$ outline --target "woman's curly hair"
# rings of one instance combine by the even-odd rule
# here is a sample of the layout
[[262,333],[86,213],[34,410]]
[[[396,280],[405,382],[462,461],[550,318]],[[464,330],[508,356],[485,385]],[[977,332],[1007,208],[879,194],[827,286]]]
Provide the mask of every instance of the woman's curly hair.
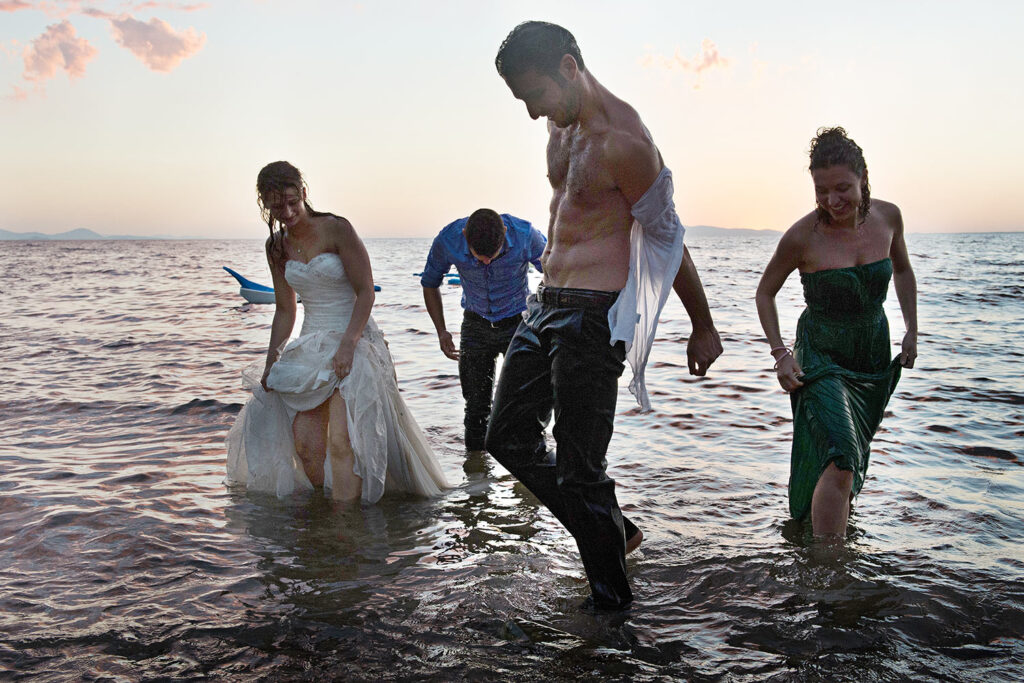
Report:
[[[857,211],[861,224],[866,219],[870,205],[870,189],[867,166],[860,146],[850,138],[843,127],[822,127],[817,130],[816,135],[812,140],[809,152],[810,160],[809,170],[812,171],[838,165],[845,165],[854,173],[860,177],[862,199]],[[816,209],[818,222],[828,224],[830,220],[829,213],[819,205]]]

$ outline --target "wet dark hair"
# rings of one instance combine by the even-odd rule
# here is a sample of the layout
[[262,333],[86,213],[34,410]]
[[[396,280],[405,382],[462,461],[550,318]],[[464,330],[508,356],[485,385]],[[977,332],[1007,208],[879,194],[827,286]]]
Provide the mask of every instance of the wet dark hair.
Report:
[[[823,128],[817,129],[816,136],[812,140],[809,152],[810,160],[809,170],[812,171],[838,165],[844,165],[860,177],[862,199],[858,209],[858,216],[861,223],[866,219],[870,205],[870,189],[867,166],[861,147],[850,138],[843,127]],[[826,210],[819,206],[815,209],[818,222],[828,224],[831,218]]]
[[[283,193],[290,189],[295,189],[301,197],[308,188],[298,168],[286,161],[275,161],[263,167],[258,174],[256,187],[257,191],[257,201],[263,220],[267,223],[270,233],[270,244],[275,250],[279,258],[284,258],[285,254],[282,229],[279,223],[272,215],[268,203],[274,195]],[[322,212],[315,211],[307,200],[303,200],[307,212],[312,216],[329,215]]]
[[564,55],[569,54],[574,58],[580,71],[586,68],[575,38],[568,30],[555,24],[539,21],[528,21],[520,24],[511,31],[500,46],[495,62],[498,73],[505,78],[518,76],[532,69],[539,73],[553,77],[559,82],[563,80],[559,72],[559,66]]
[[471,214],[465,226],[465,235],[468,245],[478,254],[482,256],[490,256],[496,253],[503,242],[505,233],[505,227],[501,218],[495,211],[482,207]]

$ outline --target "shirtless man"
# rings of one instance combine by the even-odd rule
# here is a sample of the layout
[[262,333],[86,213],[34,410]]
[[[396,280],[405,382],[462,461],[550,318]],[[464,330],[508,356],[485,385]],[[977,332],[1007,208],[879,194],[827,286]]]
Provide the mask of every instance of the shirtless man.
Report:
[[[542,257],[544,277],[506,353],[488,429],[486,449],[540,499],[576,539],[592,593],[584,608],[618,610],[628,607],[633,597],[626,575],[625,553],[639,545],[643,534],[620,514],[612,480],[607,476],[605,454],[612,433],[618,382],[628,350],[635,379],[631,387],[643,407],[649,407],[642,374],[660,309],[672,287],[684,304],[693,325],[687,348],[690,373],[703,376],[722,350],[697,271],[682,243],[682,230],[671,201],[671,175],[636,111],[605,88],[587,71],[573,36],[562,27],[542,22],[526,22],[513,29],[497,53],[496,67],[515,97],[524,102],[532,119],[548,118],[547,173],[553,189],[547,245]],[[542,429],[553,411],[555,455],[547,454]],[[635,219],[644,238],[635,245],[648,258],[640,265],[630,239]],[[652,305],[645,295],[652,284],[658,295]]]

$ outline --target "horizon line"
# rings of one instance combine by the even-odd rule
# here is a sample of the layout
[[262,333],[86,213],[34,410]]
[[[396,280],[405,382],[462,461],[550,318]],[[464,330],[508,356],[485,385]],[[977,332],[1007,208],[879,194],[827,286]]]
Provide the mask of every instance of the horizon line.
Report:
[[[110,235],[97,232],[87,228],[78,228],[61,232],[49,233],[37,231],[18,232],[0,228],[0,242],[5,241],[126,241],[159,240],[163,241],[184,240],[264,240],[263,236],[242,237],[234,236],[221,236],[157,235]],[[1023,228],[1002,230],[954,231],[913,231],[905,234],[950,235],[972,234],[976,235],[991,234],[1015,234],[1024,232]],[[708,229],[718,231],[728,231],[782,234],[786,231],[769,228],[734,228],[706,225],[683,226],[687,230]],[[361,239],[431,239],[433,235],[391,235],[389,236],[368,236]],[[64,235],[69,235],[77,232],[87,232],[96,236],[59,238]],[[41,237],[30,237],[37,234]]]

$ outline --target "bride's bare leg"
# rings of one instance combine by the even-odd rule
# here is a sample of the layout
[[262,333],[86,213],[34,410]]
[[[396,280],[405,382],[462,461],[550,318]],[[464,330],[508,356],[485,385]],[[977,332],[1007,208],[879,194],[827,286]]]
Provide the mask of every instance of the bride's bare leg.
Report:
[[324,466],[327,449],[328,409],[327,402],[311,410],[297,413],[292,426],[295,449],[306,475],[313,486],[320,488],[324,486]]
[[346,403],[336,390],[329,402],[329,422],[327,434],[328,453],[331,459],[332,471],[332,494],[335,499],[346,501],[357,501],[361,498],[362,486],[362,479],[354,473],[355,457],[350,442],[347,423]]

